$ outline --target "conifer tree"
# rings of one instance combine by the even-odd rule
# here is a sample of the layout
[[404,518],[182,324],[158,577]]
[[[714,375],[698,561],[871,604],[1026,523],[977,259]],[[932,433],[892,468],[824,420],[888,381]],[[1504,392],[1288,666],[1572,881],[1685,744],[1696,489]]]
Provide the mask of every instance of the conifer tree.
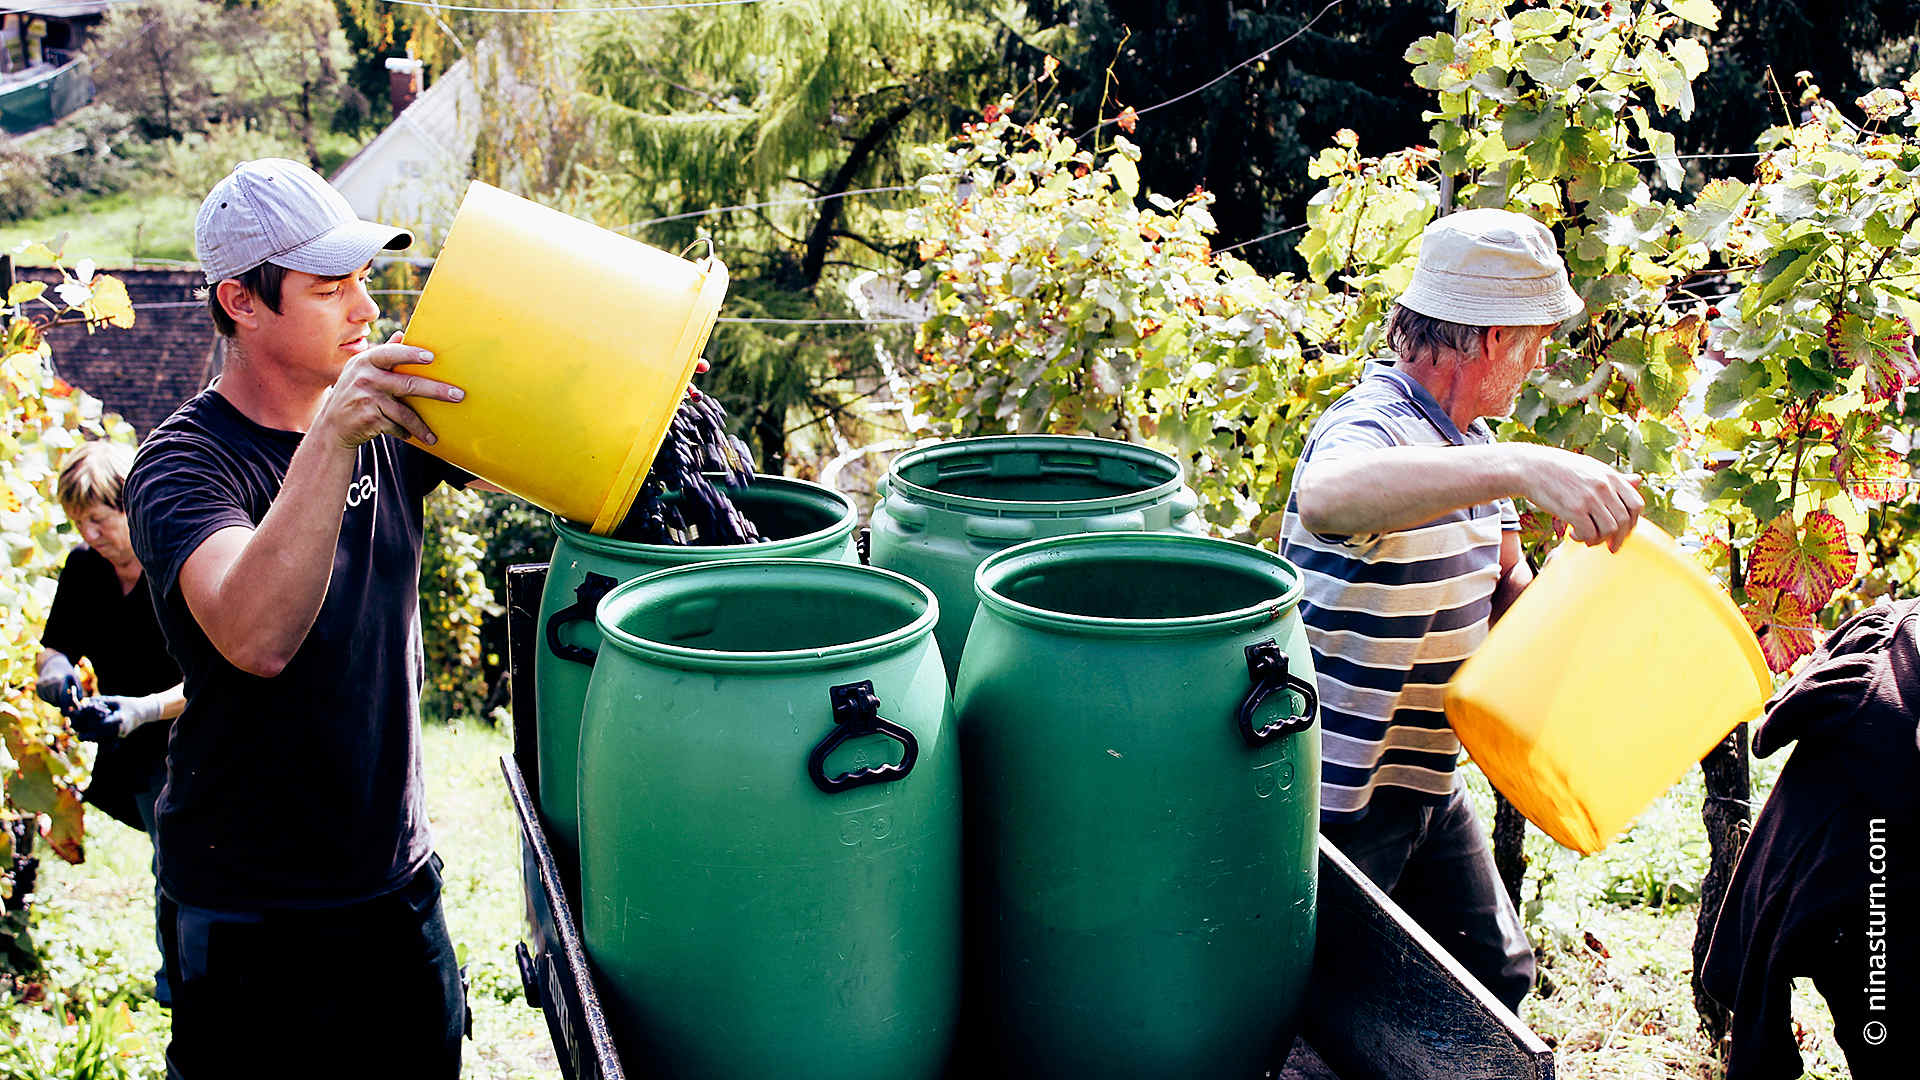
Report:
[[[885,193],[842,197],[859,190],[912,183],[911,147],[940,142],[1006,88],[1006,58],[1020,30],[980,0],[787,0],[770,4],[595,19],[581,50],[579,107],[601,132],[597,201],[619,207],[631,221],[698,214],[636,227],[632,234],[663,248],[676,249],[698,235],[712,236],[735,277],[730,313],[782,317],[850,316],[839,284],[864,268],[894,264],[908,254],[880,231],[880,211],[898,201]],[[719,329],[709,346],[714,390],[745,427],[766,469],[781,466],[791,421],[834,422],[848,383],[872,363],[871,333],[860,327],[736,324]],[[781,203],[710,215],[713,207]]]

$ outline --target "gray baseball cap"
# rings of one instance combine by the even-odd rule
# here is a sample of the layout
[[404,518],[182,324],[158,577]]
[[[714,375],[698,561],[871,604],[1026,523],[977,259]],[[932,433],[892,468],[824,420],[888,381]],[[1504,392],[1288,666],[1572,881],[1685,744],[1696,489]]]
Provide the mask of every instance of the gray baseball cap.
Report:
[[409,231],[360,219],[344,197],[309,167],[288,159],[265,158],[240,163],[213,188],[201,205],[195,223],[195,247],[209,284],[235,277],[267,261],[288,269],[326,277],[350,274],[365,266],[380,250],[405,248],[413,242]]

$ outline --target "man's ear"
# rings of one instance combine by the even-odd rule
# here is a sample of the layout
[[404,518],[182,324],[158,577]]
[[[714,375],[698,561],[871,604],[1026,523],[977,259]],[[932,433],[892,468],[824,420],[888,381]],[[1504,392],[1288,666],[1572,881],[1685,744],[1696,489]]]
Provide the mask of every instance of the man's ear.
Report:
[[1495,352],[1497,346],[1510,354],[1523,335],[1529,332],[1524,327],[1510,326],[1492,326],[1487,328],[1481,338],[1482,359],[1491,359]]
[[227,279],[218,283],[215,288],[216,299],[238,327],[254,330],[259,328],[260,318],[257,307],[257,298],[236,279]]

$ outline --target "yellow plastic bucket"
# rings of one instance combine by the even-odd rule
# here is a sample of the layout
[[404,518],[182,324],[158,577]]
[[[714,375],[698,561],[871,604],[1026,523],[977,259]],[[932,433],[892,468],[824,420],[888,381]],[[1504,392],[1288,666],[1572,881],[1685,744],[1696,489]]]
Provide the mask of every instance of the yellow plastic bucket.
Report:
[[1495,786],[1533,823],[1566,847],[1585,853],[1597,852],[1739,723],[1757,717],[1772,687],[1769,669],[1748,625],[1723,588],[1661,529],[1643,520],[1618,553],[1570,542],[1552,558],[1446,687],[1445,711],[1462,744]]
[[462,387],[467,394],[460,404],[408,398],[439,440],[428,451],[599,535],[613,531],[629,511],[713,328],[729,281],[725,267],[714,257],[695,263],[476,181],[470,185],[404,336],[407,342],[435,353],[431,366],[401,368]]

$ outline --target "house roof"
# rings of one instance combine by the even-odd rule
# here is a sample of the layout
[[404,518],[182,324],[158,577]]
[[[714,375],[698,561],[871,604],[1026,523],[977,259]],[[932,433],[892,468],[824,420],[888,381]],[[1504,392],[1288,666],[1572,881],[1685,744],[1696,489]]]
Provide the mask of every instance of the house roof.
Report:
[[[52,352],[55,371],[66,381],[102,400],[105,410],[121,414],[142,437],[210,382],[219,359],[214,346],[218,340],[205,306],[192,295],[205,280],[198,270],[114,269],[104,271],[122,280],[136,309],[136,324],[130,329],[102,329],[90,334],[83,325],[55,327],[44,334]],[[22,268],[16,273],[21,280],[58,281],[58,275],[50,269]]]
[[101,14],[111,7],[138,2],[142,0],[14,0],[4,7],[7,13],[20,13],[65,18],[70,18]]
[[469,61],[463,58],[449,67],[422,94],[329,179],[361,217],[411,228],[424,244],[434,245],[443,237],[466,186],[481,119],[480,102]]

